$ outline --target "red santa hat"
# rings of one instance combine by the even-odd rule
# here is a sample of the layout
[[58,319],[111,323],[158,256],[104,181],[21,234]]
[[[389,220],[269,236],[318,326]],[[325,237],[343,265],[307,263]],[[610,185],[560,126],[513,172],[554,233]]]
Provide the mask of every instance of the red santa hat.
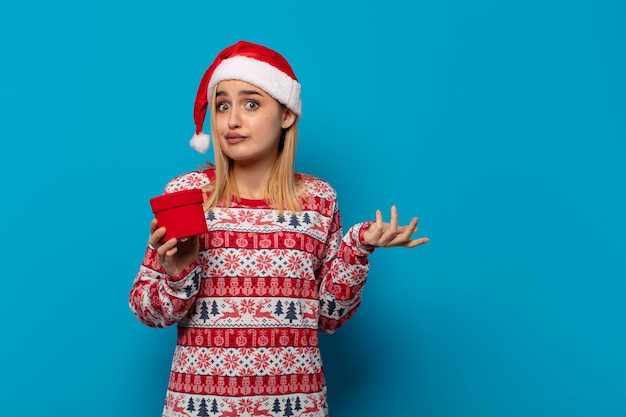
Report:
[[240,41],[222,50],[205,73],[200,83],[194,107],[194,118],[196,130],[190,142],[191,147],[202,154],[208,150],[210,142],[209,136],[202,132],[207,109],[210,108],[214,89],[219,82],[226,80],[238,80],[247,82],[262,89],[295,113],[298,119],[301,117],[301,98],[300,93],[301,87],[289,63],[282,55],[264,46],[244,41]]

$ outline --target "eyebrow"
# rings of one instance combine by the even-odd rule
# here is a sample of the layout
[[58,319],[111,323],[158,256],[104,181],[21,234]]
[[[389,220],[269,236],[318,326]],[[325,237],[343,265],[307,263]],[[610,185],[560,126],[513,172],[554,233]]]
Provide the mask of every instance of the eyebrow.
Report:
[[[237,94],[238,96],[253,95],[263,96],[264,95],[260,92],[256,90],[239,90]],[[216,93],[216,97],[224,96],[228,96],[227,92],[223,90],[218,90]]]

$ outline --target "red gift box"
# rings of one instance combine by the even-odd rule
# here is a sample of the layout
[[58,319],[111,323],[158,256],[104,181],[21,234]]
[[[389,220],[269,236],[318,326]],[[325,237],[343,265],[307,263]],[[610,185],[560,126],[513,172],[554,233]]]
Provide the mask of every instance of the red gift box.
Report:
[[166,234],[162,239],[163,243],[173,237],[179,239],[208,232],[203,205],[203,194],[201,189],[191,189],[182,191],[166,194],[150,199],[150,204],[153,212],[158,222],[158,227],[166,227]]

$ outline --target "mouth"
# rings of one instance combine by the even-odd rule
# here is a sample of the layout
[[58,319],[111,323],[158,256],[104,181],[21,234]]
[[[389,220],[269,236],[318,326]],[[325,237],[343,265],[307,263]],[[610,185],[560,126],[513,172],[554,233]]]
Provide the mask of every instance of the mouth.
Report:
[[229,133],[225,135],[225,137],[229,144],[236,144],[242,142],[247,139],[247,137],[236,133]]

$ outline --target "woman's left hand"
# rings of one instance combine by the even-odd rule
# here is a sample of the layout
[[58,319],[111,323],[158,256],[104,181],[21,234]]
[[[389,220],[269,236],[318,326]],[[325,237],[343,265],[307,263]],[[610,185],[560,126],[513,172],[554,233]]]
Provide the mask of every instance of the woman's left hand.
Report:
[[364,233],[364,239],[367,244],[374,247],[394,247],[399,246],[411,248],[427,243],[429,239],[424,237],[415,239],[410,238],[417,230],[418,218],[414,217],[408,225],[402,226],[398,226],[398,213],[395,204],[391,209],[391,219],[390,223],[383,222],[382,212],[378,209],[376,213],[376,220]]

